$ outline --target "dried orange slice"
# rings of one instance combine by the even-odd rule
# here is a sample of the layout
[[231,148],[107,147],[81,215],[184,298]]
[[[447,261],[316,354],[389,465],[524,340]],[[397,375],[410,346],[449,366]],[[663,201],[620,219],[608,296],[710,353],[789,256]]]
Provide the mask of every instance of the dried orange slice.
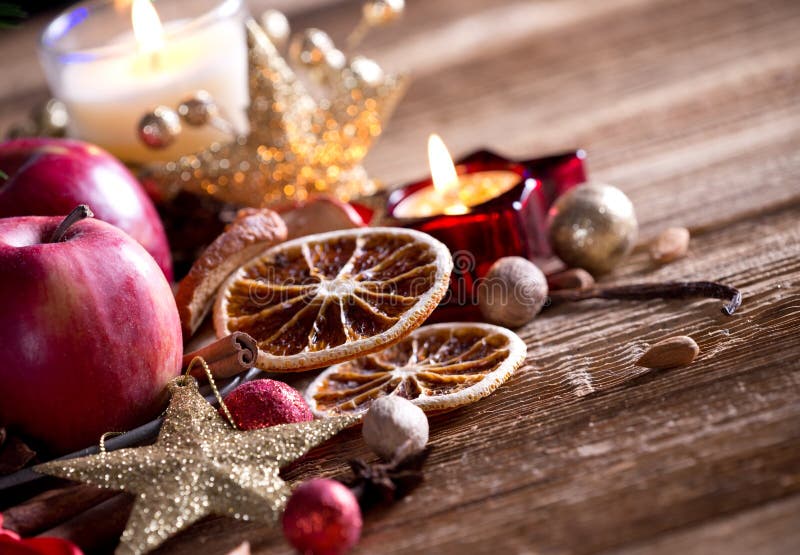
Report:
[[425,320],[438,304],[448,289],[452,258],[446,246],[426,234],[413,230],[394,228],[359,228],[305,236],[271,247],[236,270],[221,287],[214,308],[214,325],[219,337],[241,330],[256,339],[259,349],[256,366],[263,370],[278,372],[296,372],[327,366],[379,350],[403,338]]
[[305,393],[306,400],[315,414],[326,417],[337,414],[355,414],[365,411],[374,400],[384,395],[397,395],[408,399],[426,411],[448,410],[474,402],[488,395],[508,379],[524,361],[527,349],[525,344],[514,332],[502,327],[479,323],[446,323],[420,327],[403,340],[380,352],[333,366],[322,373],[310,384]]

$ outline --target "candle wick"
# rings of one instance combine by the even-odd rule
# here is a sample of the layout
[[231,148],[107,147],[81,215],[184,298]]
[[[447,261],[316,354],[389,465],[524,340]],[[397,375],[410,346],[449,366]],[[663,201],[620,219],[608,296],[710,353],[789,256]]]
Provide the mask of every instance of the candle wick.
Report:
[[163,64],[161,58],[161,50],[153,50],[147,53],[147,61],[151,71],[154,73],[160,72]]
[[156,50],[151,52],[149,57],[150,63],[150,67],[153,72],[159,72],[162,66],[161,61],[160,50]]

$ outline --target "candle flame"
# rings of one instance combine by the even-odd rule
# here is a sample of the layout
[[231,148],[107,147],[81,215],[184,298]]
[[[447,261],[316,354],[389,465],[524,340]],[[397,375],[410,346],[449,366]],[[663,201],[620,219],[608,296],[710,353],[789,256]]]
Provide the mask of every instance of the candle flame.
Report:
[[133,0],[131,11],[132,24],[135,38],[139,47],[140,51],[146,54],[154,54],[163,48],[164,44],[164,32],[160,19],[156,10],[150,0]]
[[450,194],[458,187],[458,178],[452,158],[446,146],[440,136],[436,134],[430,134],[428,141],[428,158],[434,187],[438,193],[445,195]]
[[430,134],[428,142],[428,157],[434,189],[445,201],[444,213],[449,214],[462,214],[469,210],[461,201],[458,196],[459,188],[459,178],[451,156],[446,146],[440,136],[436,134]]

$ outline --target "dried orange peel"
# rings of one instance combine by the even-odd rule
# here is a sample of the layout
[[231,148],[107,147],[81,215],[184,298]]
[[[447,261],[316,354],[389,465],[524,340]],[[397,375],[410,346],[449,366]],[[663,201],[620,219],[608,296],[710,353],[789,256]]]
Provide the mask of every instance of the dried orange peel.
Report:
[[235,269],[269,247],[284,241],[287,237],[287,228],[281,217],[276,213],[268,209],[243,209],[238,212],[236,218],[216,240],[208,246],[192,267],[186,277],[179,283],[175,298],[181,320],[184,342],[187,342],[200,326],[214,304],[215,296],[219,286]]
[[333,366],[322,373],[309,385],[305,393],[306,400],[316,416],[325,417],[343,414],[357,414],[366,411],[375,399],[388,395],[397,395],[408,399],[425,411],[437,411],[448,410],[472,403],[490,394],[509,378],[524,362],[527,349],[525,344],[514,332],[502,327],[479,323],[445,323],[421,327],[399,342],[379,352]]
[[447,292],[453,260],[446,246],[424,233],[403,228],[360,228],[305,236],[271,247],[235,270],[220,287],[214,308],[214,324],[219,338],[238,330],[249,334],[257,341],[259,349],[256,365],[260,369],[273,372],[299,372],[338,363],[380,350],[402,339],[424,322]]

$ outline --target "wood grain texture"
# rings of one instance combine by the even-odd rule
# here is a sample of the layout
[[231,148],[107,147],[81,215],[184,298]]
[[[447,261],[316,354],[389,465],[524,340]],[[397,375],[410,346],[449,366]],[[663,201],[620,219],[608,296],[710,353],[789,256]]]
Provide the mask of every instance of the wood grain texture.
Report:
[[[637,253],[606,282],[715,279],[742,288],[745,301],[736,316],[724,317],[718,301],[629,303],[593,301],[550,309],[519,332],[530,348],[527,367],[484,402],[433,419],[427,481],[409,497],[389,509],[367,514],[359,553],[616,553],[623,555],[672,553],[781,554],[800,550],[800,246],[800,4],[794,0],[549,0],[496,2],[491,0],[408,0],[405,21],[368,37],[363,50],[390,67],[410,70],[415,78],[390,127],[366,161],[371,173],[391,186],[425,174],[425,139],[430,131],[440,132],[456,154],[484,146],[524,158],[578,146],[588,149],[592,177],[623,187],[635,203],[645,239],[674,224],[694,231],[688,257],[661,268],[652,267],[644,250]],[[223,553],[247,539],[256,553],[291,553],[279,532],[256,525],[210,517],[164,545],[162,554]],[[30,52],[36,36],[29,28],[0,35],[0,53],[19,52],[19,58],[2,57],[5,80],[0,85],[0,129],[46,93]],[[345,474],[347,458],[369,456],[357,430],[350,430],[286,472],[288,480]],[[700,346],[700,357],[689,367],[662,372],[634,366],[649,344],[679,334],[692,336]],[[358,13],[359,3],[306,2],[291,18],[294,27],[319,26],[341,43]],[[251,2],[254,13],[269,2]]]

